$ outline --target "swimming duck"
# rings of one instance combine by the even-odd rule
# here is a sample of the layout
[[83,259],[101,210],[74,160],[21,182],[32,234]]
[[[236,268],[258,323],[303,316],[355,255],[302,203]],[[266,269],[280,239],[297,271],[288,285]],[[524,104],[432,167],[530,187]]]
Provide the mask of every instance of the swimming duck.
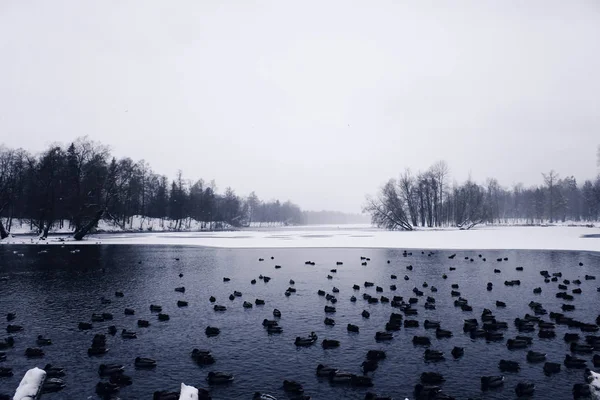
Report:
[[47,377],[44,382],[41,391],[43,393],[54,393],[59,391],[66,387],[66,383],[62,380],[58,378],[49,378]]
[[507,342],[507,348],[511,350],[516,349],[521,349],[525,348],[530,344],[525,341],[513,339],[508,339]]
[[375,335],[375,339],[378,341],[391,340],[393,339],[393,334],[389,332],[378,331]]
[[528,396],[532,396],[535,390],[535,385],[534,383],[524,382],[520,382],[516,385],[515,390],[515,392],[519,398],[521,397]]
[[295,341],[295,345],[298,346],[310,346],[315,343],[318,338],[316,334],[314,332],[310,332],[312,333],[306,338],[296,337]]
[[326,317],[324,321],[324,324],[329,326],[333,326],[335,325],[335,321],[333,319],[329,318]]
[[149,321],[140,319],[137,322],[138,327],[149,327],[150,324]]
[[46,377],[49,378],[57,378],[61,377],[65,375],[65,371],[64,368],[56,367],[55,367],[51,364],[46,364],[45,368],[44,366],[44,370],[46,373]]
[[127,339],[132,339],[137,338],[137,336],[136,332],[125,330],[127,329],[123,329],[121,334],[122,338]]
[[497,388],[503,385],[505,379],[504,376],[482,376],[481,379],[481,388],[483,391],[491,389]]
[[52,343],[51,339],[45,338],[41,335],[38,335],[36,342],[36,343],[38,346],[42,346],[51,345]]
[[278,324],[278,322],[274,320],[270,320],[264,319],[262,323],[262,325],[266,327],[269,326],[277,326]]
[[281,317],[281,313],[280,310],[276,309],[273,310],[273,316],[275,317],[279,317],[277,318]]
[[570,344],[570,348],[571,352],[584,353],[591,353],[594,351],[594,347],[590,345],[584,344],[574,343],[574,342]]
[[283,332],[283,328],[279,326],[267,326],[267,333],[270,334],[277,333],[281,333]]
[[214,305],[213,309],[215,310],[213,311],[220,311],[218,312],[225,311],[227,310],[227,307],[222,305]]
[[355,325],[349,323],[347,326],[347,331],[350,332],[354,332],[358,333],[359,331],[359,327]]
[[206,350],[200,350],[196,348],[193,350],[191,354],[192,359],[199,365],[210,365],[215,363],[215,360],[210,351]]
[[537,352],[530,350],[529,350],[526,357],[528,362],[541,362],[546,360],[546,353]]
[[543,369],[545,374],[548,375],[556,373],[559,373],[561,369],[561,364],[557,363],[550,362],[546,362],[544,365]]
[[19,325],[13,325],[9,324],[6,328],[6,331],[9,333],[14,333],[19,332],[23,330],[23,327]]
[[339,370],[336,368],[326,366],[322,364],[319,364],[316,369],[316,373],[318,377],[327,377],[331,376],[332,373],[337,373]]
[[230,278],[226,277],[224,277],[223,280],[223,282],[229,282],[230,280]]
[[252,303],[248,302],[249,301],[244,301],[243,306],[245,308],[251,308],[253,307]]
[[457,359],[463,356],[464,354],[464,348],[455,346],[452,350],[451,353],[454,358]]
[[370,316],[370,313],[368,311],[364,310],[363,310],[361,314],[363,318],[367,318],[367,320]]
[[101,377],[114,375],[115,374],[120,374],[124,372],[124,366],[119,364],[101,364],[98,369],[98,373]]
[[519,366],[518,362],[505,360],[501,359],[498,365],[501,372],[509,371],[512,372],[517,372],[520,370],[520,366]]
[[357,300],[355,296],[351,296],[350,301],[352,302],[356,302]]
[[265,303],[265,301],[261,299],[256,299],[255,302],[256,305],[264,305]]
[[229,295],[229,300],[233,301],[235,298],[236,297],[232,294]]
[[340,342],[338,340],[324,339],[322,343],[322,347],[325,349],[336,348],[340,346]]
[[162,311],[162,307],[158,305],[150,305],[150,311],[153,312],[160,312]]
[[125,308],[124,313],[126,315],[134,315],[135,313],[135,311],[133,309],[129,308]]
[[233,294],[236,297],[242,297],[242,293],[239,291],[234,291]]
[[420,345],[427,346],[431,345],[431,341],[429,337],[423,336],[414,336],[412,340],[413,344],[416,345]]
[[285,380],[283,382],[283,387],[284,391],[292,393],[300,394],[304,392],[304,390],[301,384],[295,381],[291,381]]
[[453,336],[452,332],[447,330],[442,329],[438,327],[436,330],[436,338],[440,339],[441,338],[448,338]]
[[353,290],[360,290],[360,286],[355,284],[353,286]]
[[439,384],[445,381],[445,380],[441,374],[434,372],[423,372],[420,377],[421,383],[425,384],[429,384],[432,385]]
[[42,349],[40,348],[27,348],[25,351],[25,356],[29,358],[33,358],[42,357],[44,356],[44,353]]
[[219,334],[220,333],[220,329],[215,327],[208,326],[205,330],[205,331],[206,336],[215,336]]
[[161,321],[166,321],[170,320],[170,316],[168,314],[160,313],[158,315],[158,320]]
[[277,400],[274,396],[267,394],[259,392],[255,392],[252,399],[255,400]]
[[209,384],[224,384],[232,382],[234,379],[233,375],[231,374],[226,373],[222,372],[216,372],[210,371],[206,379],[207,380]]
[[184,307],[188,306],[188,302],[187,301],[179,300],[177,302],[177,306],[180,307]]
[[440,323],[439,321],[435,321],[427,320],[427,318],[424,322],[424,328],[427,329],[435,329],[440,328]]
[[445,359],[443,353],[443,352],[435,350],[427,349],[426,349],[424,353],[424,357],[426,361],[440,361]]
[[354,375],[354,374],[343,372],[337,371],[335,372],[331,372],[329,376],[329,381],[334,384],[350,384]]
[[325,313],[334,313],[336,312],[336,308],[331,306],[327,306],[327,304],[324,308]]
[[119,374],[115,375],[111,375],[109,381],[111,383],[120,386],[127,386],[132,384],[132,378],[126,375],[122,374]]
[[364,399],[367,400],[393,400],[392,397],[384,396],[380,396],[371,392],[367,392]]
[[141,368],[148,369],[156,367],[157,364],[156,361],[150,358],[138,357],[136,357],[134,363],[136,368]]

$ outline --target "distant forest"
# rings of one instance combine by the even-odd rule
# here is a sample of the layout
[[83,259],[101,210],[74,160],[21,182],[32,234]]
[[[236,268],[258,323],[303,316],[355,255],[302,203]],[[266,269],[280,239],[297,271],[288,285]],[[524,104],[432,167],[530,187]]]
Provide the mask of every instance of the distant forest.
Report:
[[352,214],[333,211],[303,211],[303,223],[307,225],[326,224],[370,224],[370,217],[366,214]]
[[[600,210],[600,174],[593,180],[586,180],[580,185],[573,176],[560,177],[554,170],[540,174],[540,185],[526,187],[522,184],[517,184],[510,188],[502,187],[496,179],[490,178],[483,184],[478,184],[469,178],[462,184],[450,184],[449,168],[444,161],[439,161],[424,172],[413,174],[408,168],[396,179],[390,179],[376,196],[368,196],[364,211],[370,214],[374,225],[391,230],[411,230],[417,227],[432,227],[455,226],[461,229],[469,229],[481,223],[496,224],[508,223],[539,224],[572,221],[589,222],[598,221]],[[600,167],[600,148],[598,148],[598,158]]]
[[129,158],[117,159],[111,155],[108,147],[85,137],[76,140],[67,146],[53,145],[39,155],[33,155],[22,149],[10,149],[0,145],[0,238],[6,238],[14,219],[27,220],[45,238],[53,225],[68,223],[74,234],[75,239],[81,239],[103,219],[112,221],[118,226],[125,227],[134,215],[175,220],[175,229],[182,229],[192,219],[206,223],[206,229],[218,229],[227,226],[240,227],[258,223],[301,224],[304,217],[300,207],[290,202],[263,201],[253,192],[246,198],[239,197],[230,186],[222,193],[218,193],[215,181],[187,182],[180,171],[174,181],[155,173],[144,160],[136,162]]

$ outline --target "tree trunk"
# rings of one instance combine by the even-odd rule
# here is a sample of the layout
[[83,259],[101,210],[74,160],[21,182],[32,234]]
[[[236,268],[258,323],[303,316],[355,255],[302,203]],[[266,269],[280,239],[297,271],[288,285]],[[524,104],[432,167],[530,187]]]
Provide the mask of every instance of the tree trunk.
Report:
[[97,212],[94,218],[87,224],[74,234],[73,238],[78,241],[83,239],[93,227],[95,227],[102,217],[105,211],[106,210],[102,209],[101,210]]
[[0,217],[0,240],[7,238],[9,235],[5,228],[4,227],[3,222],[2,224],[2,220]]

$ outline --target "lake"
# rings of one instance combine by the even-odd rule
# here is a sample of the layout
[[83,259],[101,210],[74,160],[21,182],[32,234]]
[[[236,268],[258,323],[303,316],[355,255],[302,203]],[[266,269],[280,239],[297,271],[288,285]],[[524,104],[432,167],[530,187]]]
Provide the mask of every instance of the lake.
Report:
[[[49,363],[67,368],[66,387],[61,392],[43,395],[43,400],[98,398],[94,387],[101,379],[97,373],[100,363],[122,363],[134,384],[120,389],[120,399],[151,399],[155,390],[177,391],[181,382],[209,389],[205,379],[209,370],[234,373],[233,384],[209,388],[214,399],[251,399],[255,390],[285,399],[282,380],[298,380],[313,399],[363,399],[367,391],[402,399],[412,394],[422,372],[433,371],[444,374],[443,392],[458,398],[514,399],[514,386],[522,380],[536,383],[536,398],[570,399],[573,384],[583,382],[583,370],[562,368],[560,373],[547,378],[542,371],[543,364],[526,363],[526,350],[546,352],[548,361],[562,363],[570,348],[563,338],[565,332],[582,332],[557,324],[555,339],[538,339],[537,332],[524,334],[535,337],[529,349],[507,351],[506,340],[519,334],[513,320],[533,312],[527,303],[537,301],[548,311],[561,312],[563,302],[575,305],[574,311],[564,313],[583,322],[594,323],[600,310],[599,281],[583,279],[585,274],[600,275],[600,254],[588,252],[548,251],[428,251],[412,250],[412,256],[403,256],[403,250],[375,249],[225,249],[154,245],[20,246],[0,246],[0,286],[0,312],[18,314],[12,324],[23,325],[24,331],[12,334],[16,343],[0,366],[13,368],[15,376],[0,379],[0,393],[12,394],[27,369]],[[414,297],[415,286],[424,292],[416,306],[420,328],[401,328],[390,342],[375,342],[375,332],[384,330],[391,312],[401,312],[387,304],[368,304],[362,297],[363,292],[375,295]],[[333,386],[326,380],[315,376],[316,367],[320,362],[358,375],[368,349],[385,349],[387,356],[372,375],[373,389]],[[508,322],[503,341],[472,340],[463,330],[463,319],[480,318],[483,308],[491,309],[498,320]],[[106,333],[109,325],[136,331],[137,339],[122,339],[120,334],[107,337],[109,352],[101,357],[88,357],[87,350],[95,333]],[[432,349],[445,351],[446,361],[427,364],[423,358],[424,347],[412,345],[413,335],[429,335]],[[320,288],[330,294],[334,286],[338,288],[336,313],[327,315],[335,320],[336,326],[325,326],[324,305],[333,305],[317,293]],[[581,279],[581,285],[568,284],[568,292],[577,287],[583,291],[570,302],[554,297],[563,279]],[[53,345],[44,347],[44,358],[26,359],[24,349],[34,346],[39,334],[52,338]],[[480,388],[481,375],[505,375],[504,388],[483,393]],[[200,368],[189,356],[193,348],[210,349],[217,363]],[[455,334],[449,339],[436,339],[434,330],[424,330],[422,323],[425,319],[441,321],[441,326]],[[261,321],[273,318],[273,308],[280,309],[282,334],[268,335]],[[92,313],[112,312],[115,320],[95,323],[90,331],[79,331],[78,322],[91,322]],[[474,311],[468,313],[455,306],[451,285],[457,283],[462,297],[467,298]],[[155,358],[159,365],[153,370],[135,370],[134,359],[138,356]],[[314,346],[297,348],[293,339],[306,336],[313,330],[320,338]],[[520,373],[499,372],[499,359],[519,361]],[[149,309],[150,304],[161,305],[171,320],[162,322]],[[545,283],[540,271],[563,272],[559,282]],[[340,348],[323,350],[320,343],[324,338],[340,340]],[[465,347],[465,356],[456,360],[449,354],[454,346]],[[226,312],[215,312],[208,297],[215,296],[218,304],[227,306]],[[205,328],[209,325],[221,328],[220,336],[206,337]],[[436,299],[436,310],[426,310],[423,306],[428,295]],[[265,300],[265,305],[243,309],[243,300],[254,303],[256,298]],[[359,334],[346,332],[348,322],[360,326]],[[383,287],[383,293],[376,293],[375,287],[364,288],[365,280]],[[137,319],[150,320],[149,328],[137,328]],[[291,278],[298,292],[285,296]],[[579,355],[593,370],[592,354]],[[520,286],[504,286],[504,280],[520,279]],[[135,316],[123,315],[126,307],[135,309]],[[177,300],[189,301],[189,307],[177,307]],[[496,308],[496,299],[507,303],[507,308]],[[242,292],[242,297],[227,298],[235,290]],[[273,278],[267,283],[258,279],[260,274]],[[366,266],[361,265],[361,255],[371,259]],[[100,297],[110,298],[111,304],[101,304]],[[362,310],[370,311],[370,319],[361,317]],[[486,290],[486,283],[493,282],[493,291]],[[542,287],[542,294],[533,294],[535,287]],[[122,291],[125,297],[115,297],[115,291]],[[390,291],[390,284],[397,284],[397,291]],[[185,294],[174,291],[184,285]],[[354,303],[349,300],[353,294],[359,299]],[[304,265],[307,260],[315,261],[315,265]],[[438,288],[437,294],[430,291],[432,285]],[[10,335],[3,330],[1,338]],[[506,256],[508,261],[495,261]]]

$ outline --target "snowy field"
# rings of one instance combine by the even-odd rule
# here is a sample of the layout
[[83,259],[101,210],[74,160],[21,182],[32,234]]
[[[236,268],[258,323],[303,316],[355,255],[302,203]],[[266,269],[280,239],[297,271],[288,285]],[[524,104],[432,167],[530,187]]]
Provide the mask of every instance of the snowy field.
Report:
[[[365,225],[340,225],[338,226],[307,226],[221,232],[180,232],[114,233],[89,235],[83,242],[74,242],[67,236],[52,236],[48,238],[48,243],[89,244],[150,244],[183,245],[230,248],[387,248],[413,249],[543,249],[600,251],[600,229],[596,228],[557,226],[541,227],[506,226],[496,227],[480,227],[466,231],[453,229],[431,230],[421,230],[409,232],[392,232],[381,230]],[[40,243],[36,236],[17,236],[0,241],[0,244]],[[59,238],[66,238],[63,243]]]

